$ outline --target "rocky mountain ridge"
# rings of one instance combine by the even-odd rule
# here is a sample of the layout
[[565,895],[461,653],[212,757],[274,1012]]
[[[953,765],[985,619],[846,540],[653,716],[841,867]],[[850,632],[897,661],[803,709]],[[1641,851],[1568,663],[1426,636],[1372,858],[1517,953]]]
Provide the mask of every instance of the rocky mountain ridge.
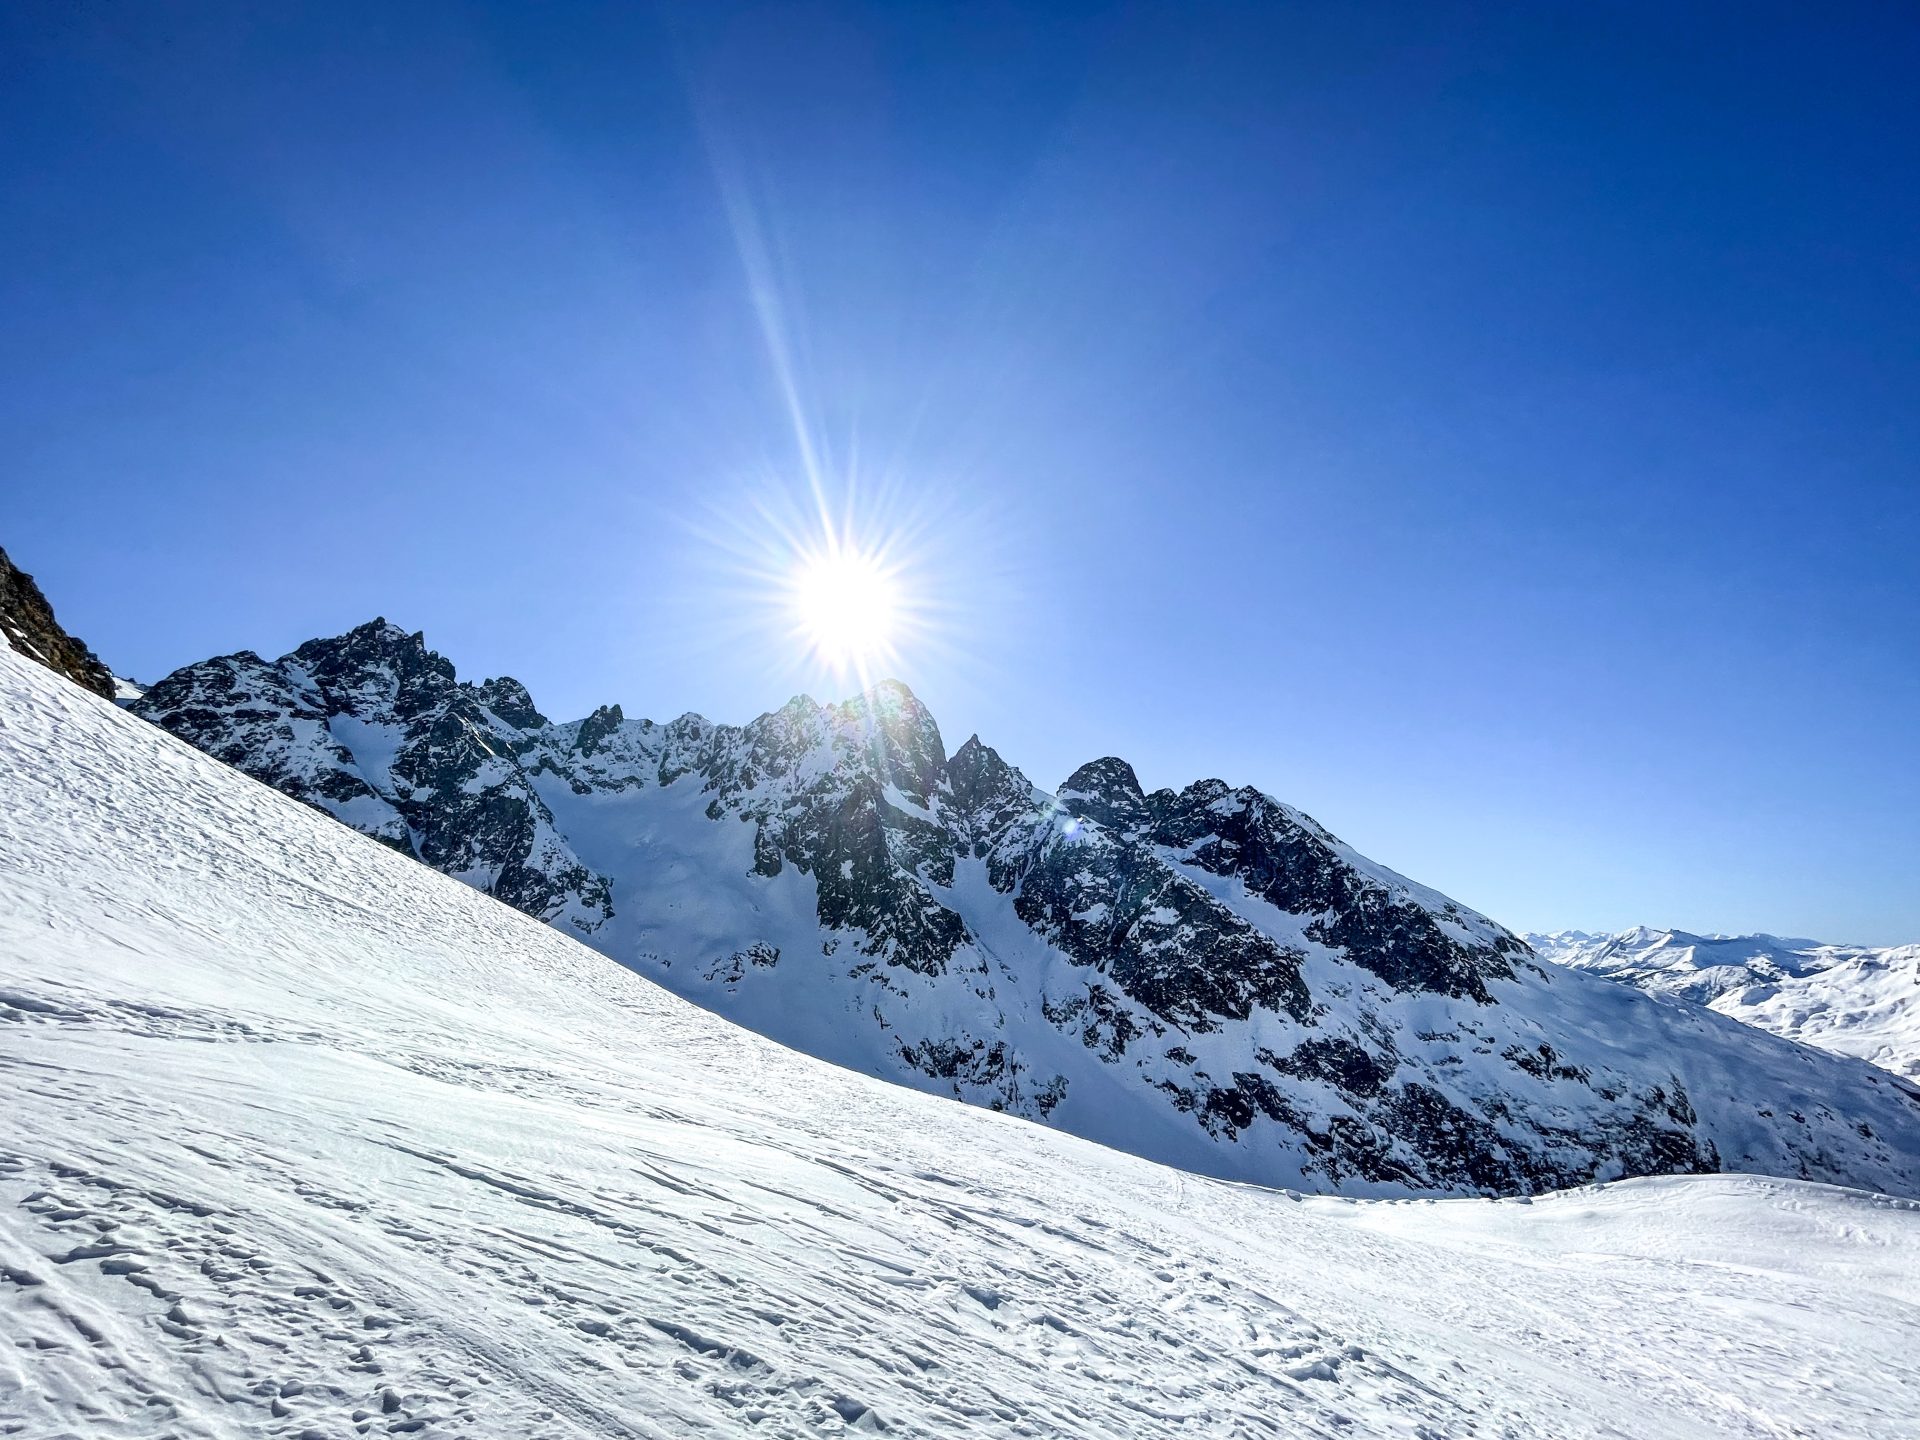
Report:
[[384,842],[564,929],[692,1000],[802,1051],[1216,1175],[1367,1193],[1526,1192],[1633,1173],[1750,1169],[1888,1187],[1920,1182],[1920,1092],[1889,1076],[1536,963],[1524,943],[1495,923],[1358,855],[1310,818],[1254,789],[1211,780],[1146,795],[1124,761],[1094,760],[1049,794],[974,736],[949,756],[934,719],[906,687],[890,682],[838,705],[800,697],[742,727],[688,715],[660,725],[607,705],[579,722],[551,723],[516,680],[461,681],[421,637],[379,620],[269,662],[246,651],[175,671],[132,708],[195,745]]
[[11,648],[102,697],[113,700],[118,692],[115,677],[84,643],[68,633],[57,621],[54,611],[32,576],[18,568],[0,549],[0,633]]

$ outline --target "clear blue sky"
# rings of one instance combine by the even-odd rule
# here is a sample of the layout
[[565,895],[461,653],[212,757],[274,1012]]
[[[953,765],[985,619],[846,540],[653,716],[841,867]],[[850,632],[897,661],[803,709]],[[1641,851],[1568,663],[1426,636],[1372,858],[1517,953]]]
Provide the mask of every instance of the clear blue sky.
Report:
[[111,665],[140,677],[238,647],[276,654],[379,613],[424,631],[468,676],[514,673],[557,718],[617,699],[632,713],[745,719],[803,688],[828,697],[741,566],[770,553],[763,514],[806,494],[796,410],[827,488],[903,556],[930,623],[893,666],[934,708],[954,745],[975,729],[1046,786],[1091,756],[1124,754],[1151,787],[1218,773],[1300,804],[1365,851],[1518,927],[1663,924],[1872,941],[1920,940],[1920,17],[1907,6],[992,5],[77,5],[65,0],[0,9],[0,435],[5,545]]

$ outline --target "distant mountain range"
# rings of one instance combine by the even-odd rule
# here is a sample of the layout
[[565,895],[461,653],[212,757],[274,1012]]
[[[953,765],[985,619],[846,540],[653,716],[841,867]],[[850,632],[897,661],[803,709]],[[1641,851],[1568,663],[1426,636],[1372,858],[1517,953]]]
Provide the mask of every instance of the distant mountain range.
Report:
[[1357,1193],[1531,1192],[1628,1174],[1745,1169],[1912,1193],[1920,1178],[1920,1090],[1891,1075],[1588,975],[1538,964],[1523,941],[1483,916],[1360,856],[1308,816],[1252,788],[1213,780],[1147,794],[1121,759],[1090,761],[1050,793],[974,736],[949,754],[933,716],[897,682],[834,705],[800,697],[746,725],[634,719],[612,704],[579,721],[552,722],[514,679],[467,682],[417,634],[379,620],[272,660],[244,651],[177,670],[132,704],[133,712],[352,827],[576,936],[687,998],[787,1044],[854,1069],[1047,1123],[1157,1159],[1228,1177]]
[[1631,984],[1652,994],[1690,1001],[1754,1026],[1811,1045],[1863,1059],[1909,1078],[1920,1077],[1920,944],[1876,948],[1829,944],[1763,934],[1699,936],[1682,931],[1638,927],[1612,935],[1572,931],[1526,935],[1527,942],[1543,959]]

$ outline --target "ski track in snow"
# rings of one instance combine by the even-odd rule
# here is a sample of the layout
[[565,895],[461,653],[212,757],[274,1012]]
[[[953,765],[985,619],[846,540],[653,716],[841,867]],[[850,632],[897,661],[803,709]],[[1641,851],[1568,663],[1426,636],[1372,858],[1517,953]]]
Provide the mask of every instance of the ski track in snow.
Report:
[[1738,1176],[1627,1181],[1533,1201],[1350,1202],[1204,1180],[999,1115],[880,1084],[789,1052],[701,1012],[567,939],[260,786],[15,656],[0,653],[0,1294],[0,1432],[32,1436],[677,1435],[1320,1436],[1920,1436],[1920,1205],[1856,1191]]

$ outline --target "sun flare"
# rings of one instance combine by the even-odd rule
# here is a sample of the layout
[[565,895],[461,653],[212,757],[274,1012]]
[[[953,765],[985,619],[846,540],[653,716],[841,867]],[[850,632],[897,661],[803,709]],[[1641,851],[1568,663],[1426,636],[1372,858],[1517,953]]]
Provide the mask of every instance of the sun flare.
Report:
[[899,620],[900,600],[896,578],[878,557],[840,544],[801,558],[792,580],[792,603],[800,636],[819,658],[836,669],[863,668],[891,653]]

